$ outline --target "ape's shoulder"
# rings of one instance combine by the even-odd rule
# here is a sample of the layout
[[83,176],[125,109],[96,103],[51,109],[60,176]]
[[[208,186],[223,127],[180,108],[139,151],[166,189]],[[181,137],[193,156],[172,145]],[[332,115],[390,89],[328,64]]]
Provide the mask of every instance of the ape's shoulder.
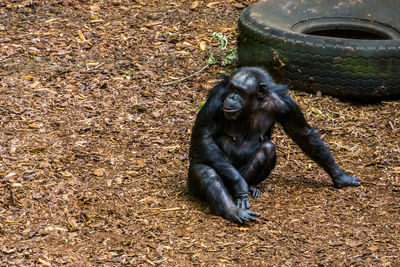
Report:
[[275,84],[271,89],[274,93],[278,95],[282,100],[288,97],[290,98],[289,93],[288,86],[283,84]]
[[207,99],[208,100],[215,98],[215,96],[225,96],[227,93],[230,81],[230,77],[226,75],[220,75],[222,76],[222,80],[220,81],[209,91]]
[[198,114],[196,119],[195,128],[201,127],[205,127],[204,125],[210,126],[217,121],[223,121],[224,119],[223,114],[223,110],[222,106],[224,100],[227,95],[230,79],[228,76],[223,76],[223,80],[219,82],[209,91],[207,99],[203,106],[201,108]]

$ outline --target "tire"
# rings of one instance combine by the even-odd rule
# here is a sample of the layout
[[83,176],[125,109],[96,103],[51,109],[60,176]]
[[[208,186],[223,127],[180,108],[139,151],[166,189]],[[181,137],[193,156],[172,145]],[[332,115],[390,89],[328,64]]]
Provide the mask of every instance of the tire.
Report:
[[265,0],[256,3],[244,10],[239,19],[238,55],[240,65],[253,65],[264,66],[276,78],[281,82],[289,83],[293,88],[311,92],[320,92],[342,98],[362,100],[400,99],[400,15],[400,1],[361,1],[349,0],[345,1],[315,0],[300,1],[296,0]]

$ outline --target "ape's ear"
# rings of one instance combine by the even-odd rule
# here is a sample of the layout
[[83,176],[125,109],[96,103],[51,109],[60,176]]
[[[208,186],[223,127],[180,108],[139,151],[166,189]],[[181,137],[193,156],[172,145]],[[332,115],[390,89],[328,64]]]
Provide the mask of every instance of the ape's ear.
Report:
[[268,84],[262,83],[260,83],[259,86],[258,90],[258,94],[257,98],[259,99],[263,99],[268,93],[269,89],[267,85]]

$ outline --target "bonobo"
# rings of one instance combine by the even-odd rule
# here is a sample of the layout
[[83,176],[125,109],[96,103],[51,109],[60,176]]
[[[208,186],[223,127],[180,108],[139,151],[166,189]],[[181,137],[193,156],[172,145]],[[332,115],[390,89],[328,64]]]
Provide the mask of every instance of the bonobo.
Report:
[[260,214],[250,210],[249,193],[255,198],[260,197],[260,190],[255,186],[264,180],[275,166],[276,160],[275,145],[270,141],[273,127],[276,122],[280,123],[285,131],[306,154],[323,168],[331,177],[336,188],[360,185],[360,179],[344,173],[335,162],[330,151],[314,130],[306,121],[298,106],[288,94],[287,86],[275,84],[269,74],[259,68],[242,68],[231,78],[227,77],[212,89],[205,104],[201,109],[196,119],[192,132],[189,155],[190,163],[188,174],[188,186],[191,193],[207,201],[214,213],[234,222],[242,223],[253,219]]

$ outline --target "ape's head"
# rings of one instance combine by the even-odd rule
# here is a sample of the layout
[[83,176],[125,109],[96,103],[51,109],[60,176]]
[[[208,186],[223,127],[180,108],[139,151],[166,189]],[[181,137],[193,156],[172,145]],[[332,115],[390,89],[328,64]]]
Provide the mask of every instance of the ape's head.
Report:
[[231,78],[228,90],[228,94],[223,103],[224,117],[233,120],[240,118],[242,115],[249,114],[257,110],[259,110],[265,100],[265,97],[269,95],[271,86],[275,86],[269,74],[259,68],[242,68]]

